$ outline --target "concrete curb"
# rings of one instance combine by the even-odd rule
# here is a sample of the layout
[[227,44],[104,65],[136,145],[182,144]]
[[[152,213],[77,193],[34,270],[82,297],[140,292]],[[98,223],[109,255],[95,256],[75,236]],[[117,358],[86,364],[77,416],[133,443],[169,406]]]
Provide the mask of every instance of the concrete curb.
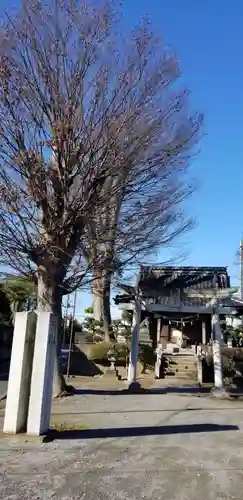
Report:
[[39,436],[33,436],[22,433],[16,434],[6,434],[2,432],[0,432],[0,443],[3,442],[14,441],[19,443],[26,442],[24,443],[31,442],[36,442],[43,443],[48,441],[46,441],[47,437],[47,434]]

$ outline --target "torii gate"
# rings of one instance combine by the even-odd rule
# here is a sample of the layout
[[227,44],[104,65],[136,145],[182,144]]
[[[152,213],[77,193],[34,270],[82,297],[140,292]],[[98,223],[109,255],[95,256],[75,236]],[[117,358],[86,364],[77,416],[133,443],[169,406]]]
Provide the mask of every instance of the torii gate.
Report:
[[[128,373],[128,381],[129,389],[135,392],[140,389],[140,385],[137,379],[137,367],[139,343],[139,337],[141,322],[141,313],[142,307],[146,310],[146,301],[150,296],[150,294],[144,298],[142,292],[139,286],[140,282],[140,273],[139,273],[136,286],[135,287],[128,285],[120,285],[127,292],[126,295],[117,295],[115,299],[114,298],[116,304],[127,303],[133,302],[133,308],[132,337],[130,355]],[[227,287],[224,290],[224,297],[227,297],[227,304],[224,304],[225,312],[227,314],[226,309],[237,310],[243,310],[243,303],[240,299],[236,300],[228,298],[232,293],[235,290],[229,289],[228,296],[227,295]],[[214,340],[218,345],[219,338],[221,335],[219,319],[219,313],[217,316],[217,322],[215,318],[215,311],[212,310],[213,318],[212,324],[216,321],[217,325],[213,327],[213,331],[217,332]],[[217,370],[217,380],[222,380],[222,373],[219,375],[218,350],[217,348],[217,356],[215,356],[215,374]],[[157,361],[155,367],[155,376],[158,376],[159,367],[160,363],[159,363],[162,353],[157,353]],[[152,293],[150,298],[154,298],[154,293]],[[195,294],[198,294],[198,290],[194,290]],[[220,366],[220,370],[222,371],[222,366]],[[210,307],[210,303],[207,305]]]

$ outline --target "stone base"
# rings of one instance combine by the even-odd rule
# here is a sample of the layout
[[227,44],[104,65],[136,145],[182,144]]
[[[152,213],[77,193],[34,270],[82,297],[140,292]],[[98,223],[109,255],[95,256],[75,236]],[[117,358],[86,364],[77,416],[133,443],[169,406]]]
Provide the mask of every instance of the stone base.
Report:
[[211,395],[216,398],[221,399],[230,399],[230,395],[225,389],[225,388],[220,389],[215,387],[213,387],[211,391]]
[[142,389],[142,388],[139,382],[132,382],[128,387],[128,391],[132,393],[140,393]]
[[5,434],[3,431],[0,431],[0,442],[3,441],[10,444],[14,440],[15,443],[18,443],[21,447],[21,444],[30,442],[32,443],[36,442],[38,443],[42,443],[46,442],[48,434],[48,433],[40,435],[28,435],[25,433],[17,433],[19,434],[9,433]]
[[116,378],[118,377],[118,373],[116,369],[108,369],[104,372],[103,377],[104,378]]

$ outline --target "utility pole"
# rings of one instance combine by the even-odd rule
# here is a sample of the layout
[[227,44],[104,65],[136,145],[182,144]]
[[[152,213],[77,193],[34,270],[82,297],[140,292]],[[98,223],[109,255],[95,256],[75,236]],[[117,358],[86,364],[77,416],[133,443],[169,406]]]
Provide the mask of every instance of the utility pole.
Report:
[[240,243],[240,253],[239,251],[240,257],[240,298],[243,299],[243,243],[241,238]]
[[128,371],[128,383],[130,392],[135,392],[139,391],[141,387],[139,382],[137,380],[137,365],[139,349],[139,341],[141,321],[141,313],[142,297],[141,292],[139,287],[141,270],[138,275],[137,280],[135,291],[134,304],[133,318],[132,329],[132,334],[130,355]]
[[[243,297],[243,244],[242,239],[241,237],[240,244],[240,249],[239,253],[240,259],[240,298],[242,301]],[[241,316],[241,322],[243,326],[243,316]]]
[[69,378],[70,372],[71,355],[72,347],[73,334],[74,324],[75,314],[76,310],[77,294],[77,292],[79,291],[75,290],[74,297],[73,310],[70,327],[70,331],[69,348],[68,354],[67,373],[67,378]]
[[63,332],[62,349],[65,347],[66,341],[66,337],[68,322],[68,310],[70,307],[69,299],[69,295],[67,295],[66,299],[66,303],[64,307],[64,319]]

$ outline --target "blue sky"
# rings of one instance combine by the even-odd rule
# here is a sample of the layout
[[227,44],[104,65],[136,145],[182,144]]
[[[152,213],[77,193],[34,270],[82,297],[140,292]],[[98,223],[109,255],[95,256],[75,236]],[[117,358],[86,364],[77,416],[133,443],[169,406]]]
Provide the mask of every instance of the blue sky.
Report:
[[205,115],[205,131],[206,135],[201,144],[201,153],[192,164],[192,175],[200,179],[200,188],[190,201],[187,208],[198,218],[198,226],[186,239],[186,247],[190,253],[185,264],[196,265],[228,265],[232,278],[238,274],[234,265],[236,249],[243,229],[242,210],[243,158],[243,65],[242,61],[243,39],[242,21],[243,17],[243,2],[239,0],[232,2],[225,0],[163,0],[159,1],[135,0],[125,0],[125,9],[124,16],[132,24],[146,12],[167,43],[174,47],[178,55],[184,80],[191,91],[191,101],[194,107],[203,111]]
[[[242,26],[243,0],[196,0],[124,0],[123,15],[126,26],[131,28],[142,16],[147,14],[158,32],[168,44],[172,45],[178,55],[183,76],[183,80],[191,91],[191,101],[193,106],[205,114],[205,136],[200,147],[201,151],[198,157],[194,160],[191,171],[193,176],[199,178],[200,188],[187,205],[188,211],[198,219],[198,227],[185,238],[185,249],[190,253],[183,265],[228,265],[233,284],[237,283],[236,250],[243,231],[242,203],[243,183],[243,34]],[[87,293],[79,293],[78,306],[78,313],[82,313],[85,307],[90,306],[91,300]],[[0,12],[11,5],[17,4],[17,0],[11,1],[1,0]],[[159,263],[167,258],[167,253],[163,252],[158,256]]]

